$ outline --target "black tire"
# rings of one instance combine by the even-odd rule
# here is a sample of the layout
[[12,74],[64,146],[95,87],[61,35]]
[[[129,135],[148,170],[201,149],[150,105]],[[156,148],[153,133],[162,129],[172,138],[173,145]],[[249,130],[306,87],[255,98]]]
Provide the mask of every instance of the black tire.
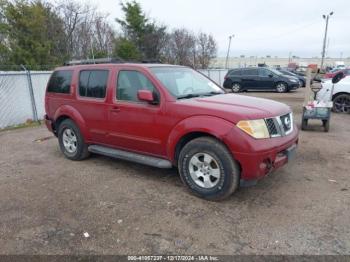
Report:
[[333,99],[333,106],[332,111],[338,113],[350,113],[350,94],[342,93],[335,95]]
[[231,87],[231,91],[234,93],[238,93],[242,91],[242,87],[240,83],[232,83]]
[[[84,159],[88,157],[89,155],[88,146],[84,141],[83,137],[78,127],[72,120],[68,119],[66,119],[59,125],[58,130],[58,137],[60,149],[65,156],[66,157],[71,160],[79,161]],[[76,140],[75,146],[76,148],[77,149],[73,152],[69,152],[67,148],[64,144],[64,132],[70,130],[74,133]]]
[[276,82],[276,91],[279,93],[284,93],[289,91],[288,89],[288,85],[286,83],[282,82],[278,82],[277,84]]
[[304,130],[308,129],[307,128],[308,123],[308,119],[302,119],[301,129]]
[[301,80],[301,87],[306,87],[306,84],[304,80]]
[[[192,193],[202,198],[209,200],[222,200],[226,198],[236,191],[239,185],[240,177],[240,171],[239,166],[225,146],[219,141],[210,137],[200,137],[188,142],[183,148],[180,153],[178,161],[178,169],[183,183],[190,189]],[[191,160],[201,154],[203,154],[211,156],[214,161],[209,163],[211,169],[213,164],[217,165],[215,169],[220,174],[216,181],[212,182],[217,184],[210,188],[205,188],[203,180],[203,186],[198,185],[200,179],[197,179],[197,183],[192,177],[190,171],[192,163]],[[211,180],[213,178],[210,174],[206,178]],[[201,172],[198,168],[197,171]]]

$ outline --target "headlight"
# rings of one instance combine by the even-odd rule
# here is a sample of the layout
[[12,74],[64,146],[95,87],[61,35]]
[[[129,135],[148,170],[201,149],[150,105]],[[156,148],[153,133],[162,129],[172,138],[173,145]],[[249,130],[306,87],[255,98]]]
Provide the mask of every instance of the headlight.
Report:
[[243,120],[238,122],[236,126],[240,129],[248,134],[253,137],[257,139],[270,138],[269,132],[266,125],[265,120],[261,119],[257,120]]

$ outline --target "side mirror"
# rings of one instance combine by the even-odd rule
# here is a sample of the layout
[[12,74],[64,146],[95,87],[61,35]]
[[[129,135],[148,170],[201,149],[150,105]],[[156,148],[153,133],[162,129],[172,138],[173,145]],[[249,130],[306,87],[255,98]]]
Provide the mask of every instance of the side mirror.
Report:
[[145,101],[149,103],[152,103],[154,100],[153,93],[149,90],[138,90],[137,95],[138,99],[141,101]]
[[273,74],[269,74],[268,77],[273,78]]
[[344,75],[345,76],[343,72],[340,72],[336,74],[332,79],[332,83],[335,84],[339,82],[343,77],[344,79]]

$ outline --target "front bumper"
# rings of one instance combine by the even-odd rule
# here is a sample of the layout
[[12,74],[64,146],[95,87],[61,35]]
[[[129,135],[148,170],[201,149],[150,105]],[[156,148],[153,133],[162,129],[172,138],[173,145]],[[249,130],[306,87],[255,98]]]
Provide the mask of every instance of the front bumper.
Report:
[[292,133],[286,136],[261,140],[254,140],[255,144],[251,143],[252,148],[251,152],[232,152],[235,159],[240,163],[241,169],[241,180],[247,181],[254,180],[258,180],[291,161],[295,154],[298,143],[298,134],[299,132],[296,126],[295,126]]
[[301,86],[300,82],[296,83],[290,83],[289,86],[289,90],[294,90],[300,88]]

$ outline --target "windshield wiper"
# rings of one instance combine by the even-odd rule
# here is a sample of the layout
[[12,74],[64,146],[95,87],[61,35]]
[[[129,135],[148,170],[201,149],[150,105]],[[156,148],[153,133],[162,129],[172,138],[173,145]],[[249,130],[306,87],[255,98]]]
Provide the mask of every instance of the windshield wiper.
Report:
[[225,94],[223,92],[213,91],[210,92],[202,94],[202,96],[209,96],[216,95]]
[[197,97],[201,96],[203,94],[185,94],[187,95],[182,95],[177,97],[177,99],[185,99]]
[[192,94],[188,94],[177,97],[177,99],[184,99],[197,97],[210,96],[215,95],[224,94],[224,93],[216,91],[210,91],[212,92],[204,93]]

